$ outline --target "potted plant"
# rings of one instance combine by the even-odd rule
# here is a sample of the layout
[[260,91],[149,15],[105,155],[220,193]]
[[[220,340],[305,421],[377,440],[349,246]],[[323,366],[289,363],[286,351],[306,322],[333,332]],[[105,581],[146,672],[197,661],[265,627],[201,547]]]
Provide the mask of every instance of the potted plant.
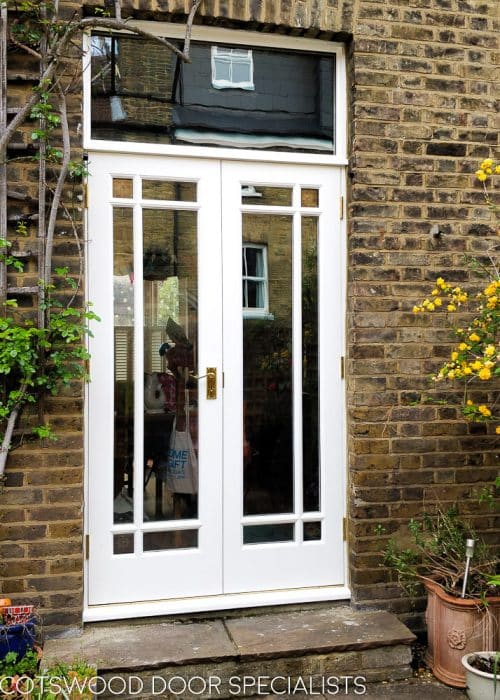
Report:
[[456,687],[465,687],[465,670],[461,662],[463,654],[485,649],[492,650],[500,647],[500,600],[497,571],[499,560],[476,534],[468,522],[461,517],[455,506],[431,515],[424,513],[421,519],[409,521],[410,544],[402,547],[394,538],[389,539],[385,549],[383,563],[397,573],[399,583],[411,594],[415,594],[422,583],[427,593],[426,619],[428,639],[426,660],[436,677],[447,684]]
[[466,672],[467,690],[467,694],[470,700],[500,700],[500,651],[492,652],[482,651],[480,652],[463,655],[462,662]]

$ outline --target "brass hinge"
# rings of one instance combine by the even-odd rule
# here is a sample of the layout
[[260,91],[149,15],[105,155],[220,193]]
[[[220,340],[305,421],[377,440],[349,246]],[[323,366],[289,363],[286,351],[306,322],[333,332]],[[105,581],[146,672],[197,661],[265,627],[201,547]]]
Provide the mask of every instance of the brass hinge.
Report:
[[342,356],[340,358],[340,369],[341,379],[344,379],[345,377],[345,358],[346,357]]
[[86,534],[85,537],[85,559],[88,560],[89,558],[89,550],[90,546],[89,541],[90,539],[89,534]]
[[344,196],[341,195],[340,198],[340,210],[339,208],[340,217],[341,221],[344,217]]
[[346,517],[343,517],[342,522],[343,541],[347,541],[347,521]]

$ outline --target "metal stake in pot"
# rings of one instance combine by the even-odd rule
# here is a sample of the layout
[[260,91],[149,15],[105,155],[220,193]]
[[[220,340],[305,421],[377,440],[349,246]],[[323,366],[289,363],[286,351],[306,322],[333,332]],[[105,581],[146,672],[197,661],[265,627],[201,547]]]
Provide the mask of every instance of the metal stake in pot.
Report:
[[466,539],[466,563],[462,589],[461,598],[465,598],[466,587],[469,571],[470,561],[474,554],[475,540],[473,539]]

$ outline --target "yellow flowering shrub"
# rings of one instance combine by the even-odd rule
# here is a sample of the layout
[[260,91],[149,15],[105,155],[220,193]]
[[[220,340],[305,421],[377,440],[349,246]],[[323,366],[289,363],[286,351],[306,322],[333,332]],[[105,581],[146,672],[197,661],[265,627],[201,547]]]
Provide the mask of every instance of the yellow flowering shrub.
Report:
[[[467,328],[452,326],[456,341],[449,358],[433,377],[434,382],[459,381],[465,385],[463,412],[466,417],[475,421],[500,421],[500,410],[496,405],[496,401],[488,402],[487,398],[491,383],[496,378],[500,377],[500,356],[499,333],[500,307],[500,277],[498,268],[493,261],[487,280],[483,288],[475,297],[471,297],[468,292],[441,277],[437,278],[432,294],[413,308],[413,313],[432,313],[440,309],[446,309],[450,314],[462,310],[471,310],[474,318]],[[500,164],[496,165],[492,159],[485,159],[476,173],[476,178],[484,184],[494,174],[500,174]],[[484,402],[473,402],[469,397],[470,390],[483,390]],[[495,431],[500,435],[500,424]],[[489,196],[486,201],[490,204]]]

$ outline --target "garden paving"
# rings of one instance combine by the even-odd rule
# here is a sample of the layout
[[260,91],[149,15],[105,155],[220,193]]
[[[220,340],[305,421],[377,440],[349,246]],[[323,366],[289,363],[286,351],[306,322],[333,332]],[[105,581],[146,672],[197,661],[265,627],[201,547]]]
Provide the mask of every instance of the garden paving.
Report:
[[[44,662],[47,666],[56,661],[70,662],[76,658],[96,663],[99,674],[107,680],[118,674],[139,679],[144,683],[144,693],[131,693],[138,700],[161,696],[173,700],[204,700],[205,694],[150,693],[154,679],[171,678],[221,678],[219,699],[243,696],[231,692],[230,678],[247,677],[303,679],[307,686],[306,693],[297,688],[288,696],[273,687],[275,695],[253,688],[246,694],[261,698],[327,700],[336,697],[363,697],[381,700],[457,700],[466,696],[462,691],[449,688],[436,681],[430,674],[420,673],[418,679],[412,676],[410,647],[416,638],[393,614],[377,611],[354,611],[344,604],[314,608],[200,619],[174,620],[168,618],[127,622],[98,623],[87,625],[79,636],[47,639],[44,649]],[[347,692],[340,681],[339,693],[321,689],[321,682],[333,676],[342,678],[367,677],[366,692],[350,680]]]

